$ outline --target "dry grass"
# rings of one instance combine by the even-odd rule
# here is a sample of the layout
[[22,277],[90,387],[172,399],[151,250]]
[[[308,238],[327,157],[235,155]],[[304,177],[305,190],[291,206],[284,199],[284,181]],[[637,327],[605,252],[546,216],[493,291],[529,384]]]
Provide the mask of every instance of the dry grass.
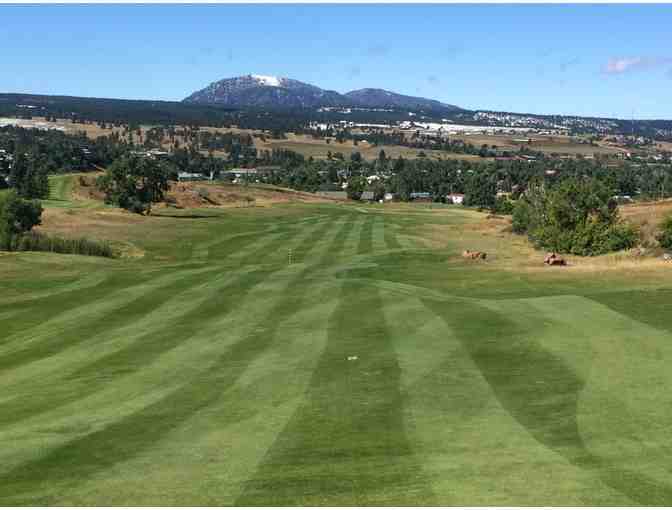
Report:
[[[168,207],[173,207],[181,209],[200,208],[258,207],[267,207],[275,204],[292,203],[324,203],[338,201],[338,199],[331,198],[275,186],[254,184],[246,185],[203,181],[205,182],[171,182],[166,202],[153,206],[157,209]],[[76,204],[93,204],[94,208],[96,204],[102,207],[104,198],[104,194],[95,186],[95,181],[103,172],[73,175],[72,183],[71,198]],[[106,214],[116,209],[105,209]]]
[[638,228],[640,232],[640,238],[643,246],[650,247],[657,247],[656,237],[659,232],[659,226],[665,217],[672,215],[672,200],[663,200],[654,202],[629,204],[620,207],[621,215],[624,219]]
[[658,149],[666,151],[672,151],[672,142],[662,141],[655,141],[655,145]]
[[326,159],[329,152],[333,154],[341,153],[348,158],[351,153],[359,152],[365,160],[373,160],[377,158],[381,150],[385,151],[387,157],[394,158],[403,157],[407,159],[416,159],[421,152],[431,159],[443,159],[482,160],[479,156],[449,153],[443,151],[423,150],[394,145],[374,145],[364,142],[360,142],[356,145],[351,141],[346,141],[338,144],[333,138],[329,143],[324,139],[315,139],[306,135],[297,135],[289,133],[286,140],[279,140],[267,139],[265,142],[255,137],[255,144],[258,150],[287,149],[315,159]]
[[104,172],[93,172],[86,174],[77,174],[73,183],[72,196],[73,199],[82,201],[93,200],[104,201],[104,193],[95,186],[96,179],[104,174]]
[[[480,146],[484,144],[490,146],[494,145],[503,150],[511,150],[516,151],[523,146],[549,154],[553,153],[575,155],[608,154],[615,154],[621,152],[616,148],[577,143],[567,136],[527,135],[484,135],[483,134],[468,136],[456,136],[453,138],[463,140],[476,146]],[[527,143],[517,142],[513,140],[529,138],[533,139],[533,143]]]
[[620,211],[623,218],[635,224],[640,224],[647,220],[652,222],[659,223],[667,216],[672,214],[672,199],[642,203],[627,204],[620,207]]
[[[506,217],[496,216],[465,209],[461,214],[463,221],[448,223],[427,223],[417,235],[425,246],[432,249],[451,249],[455,252],[454,259],[461,259],[460,253],[464,250],[483,251],[487,253],[487,261],[467,261],[471,264],[482,264],[485,270],[503,270],[515,273],[543,273],[556,278],[575,278],[577,274],[620,273],[625,277],[636,276],[654,281],[662,276],[667,277],[672,273],[672,264],[661,259],[659,250],[648,250],[641,256],[637,250],[629,250],[595,257],[565,256],[568,266],[546,266],[543,262],[545,251],[535,249],[526,237],[512,233],[510,219]],[[456,209],[436,209],[431,213],[440,217],[454,217]],[[663,205],[672,209],[672,200]]]
[[246,185],[202,182],[186,182],[182,183],[172,183],[167,198],[167,203],[171,206],[179,208],[228,207],[248,207],[252,206],[265,207],[277,204],[290,203],[321,203],[334,202],[335,199],[320,196],[309,193],[286,189],[278,187],[261,185]]

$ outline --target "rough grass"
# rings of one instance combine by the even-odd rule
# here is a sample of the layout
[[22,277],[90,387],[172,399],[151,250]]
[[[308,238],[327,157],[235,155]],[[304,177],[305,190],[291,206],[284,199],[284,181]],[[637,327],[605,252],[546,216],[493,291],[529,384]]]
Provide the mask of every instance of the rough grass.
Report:
[[[613,505],[672,505],[669,466],[672,374],[672,317],[668,312],[671,266],[642,266],[636,271],[617,262],[581,271],[587,260],[577,258],[569,268],[544,268],[539,254],[506,232],[505,221],[460,208],[413,205],[282,204],[271,207],[230,209],[205,218],[197,214],[138,218],[111,210],[70,208],[79,233],[104,232],[142,250],[144,258],[117,260],[49,254],[9,254],[0,258],[0,458],[0,505]],[[464,261],[459,255],[464,248],[488,251],[487,262]]]

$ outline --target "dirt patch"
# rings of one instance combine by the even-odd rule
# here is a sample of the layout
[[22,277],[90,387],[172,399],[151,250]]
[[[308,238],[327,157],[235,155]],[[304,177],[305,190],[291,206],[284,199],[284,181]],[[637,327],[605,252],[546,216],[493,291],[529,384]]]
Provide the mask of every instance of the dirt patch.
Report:
[[[336,199],[279,187],[258,185],[243,185],[224,183],[198,182],[171,182],[166,198],[165,203],[155,204],[155,208],[171,207],[181,209],[216,207],[242,207],[267,206],[280,203],[300,202],[309,203],[333,203]],[[96,180],[103,172],[77,175],[73,181],[72,198],[77,201],[104,201],[104,193],[96,187]]]
[[302,203],[333,203],[335,199],[282,188],[251,185],[247,186],[234,184],[187,182],[185,183],[172,183],[166,198],[166,206],[184,209],[191,208],[216,207],[240,207],[269,206],[274,204],[295,202]]

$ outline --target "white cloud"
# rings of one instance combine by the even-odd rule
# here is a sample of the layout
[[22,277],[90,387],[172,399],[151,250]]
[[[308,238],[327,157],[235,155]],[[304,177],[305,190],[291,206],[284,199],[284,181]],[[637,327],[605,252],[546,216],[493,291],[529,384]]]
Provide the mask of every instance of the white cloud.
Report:
[[610,59],[603,69],[604,73],[609,74],[621,74],[632,71],[638,71],[656,68],[672,63],[672,58],[636,56],[637,57],[619,57]]

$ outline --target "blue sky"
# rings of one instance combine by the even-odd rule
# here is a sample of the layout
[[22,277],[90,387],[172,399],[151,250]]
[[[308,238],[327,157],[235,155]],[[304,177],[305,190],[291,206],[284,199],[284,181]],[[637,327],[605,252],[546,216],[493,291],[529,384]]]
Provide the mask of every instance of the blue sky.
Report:
[[364,87],[380,87],[403,93],[434,98],[464,107],[525,112],[609,116],[672,119],[672,5],[248,5],[84,5],[0,6],[0,92],[23,92],[123,98],[179,100],[215,80],[245,74],[262,74],[286,76],[341,92]]

